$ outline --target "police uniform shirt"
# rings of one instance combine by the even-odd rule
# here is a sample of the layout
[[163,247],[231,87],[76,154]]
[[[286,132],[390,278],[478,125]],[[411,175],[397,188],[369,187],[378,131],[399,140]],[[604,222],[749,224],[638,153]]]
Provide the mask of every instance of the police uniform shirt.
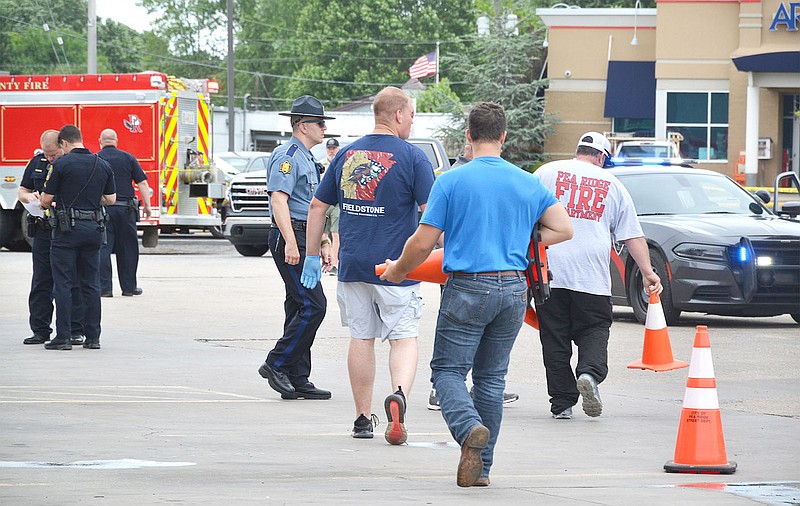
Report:
[[141,166],[134,156],[127,152],[119,149],[114,146],[105,146],[98,152],[98,156],[109,163],[113,171],[116,186],[117,200],[129,200],[134,198],[134,190],[131,181],[135,181],[137,184],[147,179],[147,178]]
[[293,136],[289,141],[273,150],[269,163],[267,188],[270,194],[270,208],[272,207],[271,198],[272,192],[281,191],[289,195],[288,203],[291,219],[306,221],[311,200],[319,183],[320,174],[315,160],[307,148]]
[[[103,195],[110,195],[116,192],[115,183],[112,169],[106,161],[94,155],[87,148],[74,148],[70,153],[57,159],[52,166],[45,183],[44,192],[54,196],[58,206],[70,206],[74,209],[87,210],[96,210],[100,208],[100,200]],[[97,165],[91,180],[87,184],[87,179],[92,172],[96,160]]]
[[27,165],[24,172],[20,186],[33,191],[41,193],[43,190],[45,181],[50,163],[44,155],[45,154],[34,155]]

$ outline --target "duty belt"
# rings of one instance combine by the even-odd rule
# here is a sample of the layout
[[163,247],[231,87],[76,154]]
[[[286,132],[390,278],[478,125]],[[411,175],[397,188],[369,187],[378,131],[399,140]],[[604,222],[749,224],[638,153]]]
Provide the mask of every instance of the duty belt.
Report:
[[103,219],[103,215],[101,210],[94,210],[90,211],[88,210],[74,209],[71,210],[72,218],[76,220],[99,221]]

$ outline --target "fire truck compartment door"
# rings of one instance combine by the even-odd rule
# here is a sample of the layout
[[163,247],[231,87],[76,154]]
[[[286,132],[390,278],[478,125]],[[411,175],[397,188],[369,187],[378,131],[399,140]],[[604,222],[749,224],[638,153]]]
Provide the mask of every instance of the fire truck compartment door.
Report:
[[33,156],[34,150],[40,148],[40,136],[46,130],[50,129],[59,130],[64,124],[77,124],[77,107],[73,105],[60,106],[48,105],[28,105],[24,106],[0,106],[0,132],[2,132],[2,142],[0,142],[0,161],[7,163],[15,163],[26,164]]
[[79,108],[80,123],[79,127],[82,132],[85,146],[94,152],[99,150],[99,137],[103,129],[110,128],[116,131],[119,140],[118,147],[134,155],[140,163],[155,161],[157,156],[157,140],[158,132],[156,104],[116,104],[112,105],[84,105]]

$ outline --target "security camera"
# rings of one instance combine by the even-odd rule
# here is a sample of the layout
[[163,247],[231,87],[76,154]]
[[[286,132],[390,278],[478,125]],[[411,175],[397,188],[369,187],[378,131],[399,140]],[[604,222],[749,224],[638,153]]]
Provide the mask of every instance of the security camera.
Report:
[[567,70],[565,71],[564,72],[564,76],[567,78],[571,77],[572,73],[571,70]]

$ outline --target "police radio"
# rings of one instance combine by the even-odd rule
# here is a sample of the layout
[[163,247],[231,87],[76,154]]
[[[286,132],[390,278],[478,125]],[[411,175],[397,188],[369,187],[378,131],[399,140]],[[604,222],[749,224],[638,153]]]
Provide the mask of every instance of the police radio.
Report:
[[541,243],[540,225],[537,222],[532,233],[528,248],[527,255],[528,261],[526,271],[526,279],[528,286],[528,300],[540,304],[546,301],[550,296],[550,287],[549,282],[552,276],[548,268],[546,254],[546,246]]

